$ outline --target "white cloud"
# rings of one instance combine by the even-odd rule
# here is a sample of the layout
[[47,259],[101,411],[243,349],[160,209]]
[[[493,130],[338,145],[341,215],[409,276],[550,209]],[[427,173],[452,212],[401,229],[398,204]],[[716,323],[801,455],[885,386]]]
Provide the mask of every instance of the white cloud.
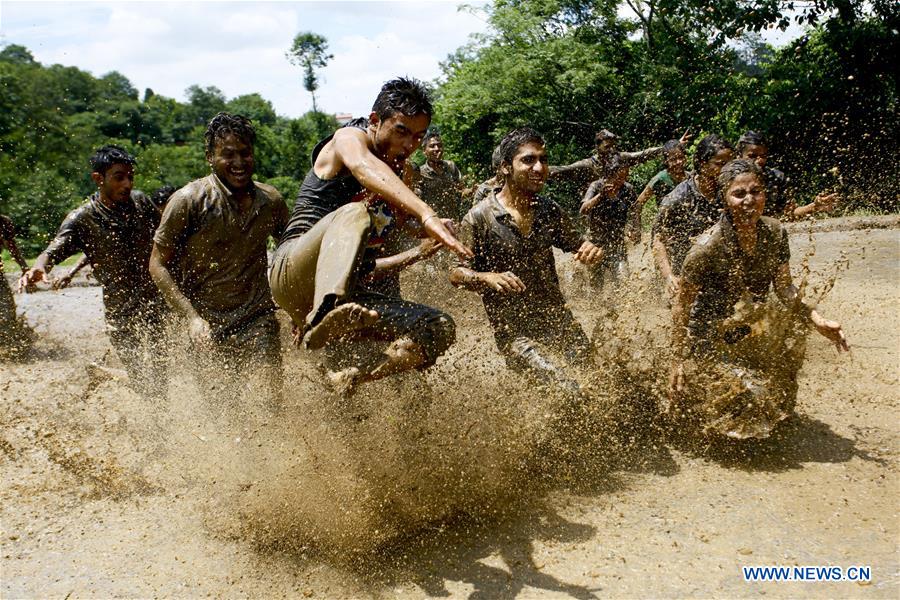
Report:
[[467,40],[469,33],[486,29],[480,18],[457,10],[455,2],[350,2],[342,3],[296,2],[258,3],[236,2],[114,2],[32,3],[3,1],[2,39],[27,46],[41,63],[73,65],[99,75],[116,70],[126,75],[139,90],[150,87],[154,92],[184,100],[184,89],[193,84],[219,87],[229,97],[255,92],[272,101],[280,115],[297,116],[311,108],[310,96],[302,87],[299,70],[284,58],[295,34],[301,31],[314,31],[327,37],[334,59],[321,72],[322,84],[317,96],[320,107],[325,111],[367,114],[381,83],[397,75],[410,75],[426,81],[439,76],[439,62]]

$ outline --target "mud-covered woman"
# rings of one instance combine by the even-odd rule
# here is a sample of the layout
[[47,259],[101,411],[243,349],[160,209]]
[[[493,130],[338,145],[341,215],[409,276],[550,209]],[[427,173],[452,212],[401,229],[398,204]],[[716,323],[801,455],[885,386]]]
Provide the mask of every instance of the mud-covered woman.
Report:
[[[790,254],[787,232],[778,220],[763,216],[766,199],[766,184],[760,168],[751,160],[739,159],[727,164],[718,176],[717,189],[723,212],[719,222],[697,239],[684,260],[680,283],[673,307],[673,348],[675,356],[670,375],[668,413],[675,418],[685,417],[704,432],[740,439],[766,437],[777,423],[792,414],[797,391],[796,375],[803,361],[805,332],[811,326],[841,350],[849,350],[841,325],[822,316],[811,305],[804,303],[792,280],[789,265]],[[780,302],[770,302],[770,289]]]

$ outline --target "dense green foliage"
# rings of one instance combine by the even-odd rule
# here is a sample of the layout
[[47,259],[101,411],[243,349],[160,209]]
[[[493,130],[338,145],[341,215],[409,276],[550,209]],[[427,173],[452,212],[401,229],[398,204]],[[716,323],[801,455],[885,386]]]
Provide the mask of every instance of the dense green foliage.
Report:
[[[815,3],[756,0],[711,3],[697,0],[629,0],[639,17],[624,19],[617,13],[617,0],[497,0],[487,11],[491,31],[459,50],[443,64],[444,75],[439,85],[436,117],[450,154],[485,178],[493,146],[507,130],[527,123],[546,134],[553,163],[562,164],[589,155],[595,131],[604,127],[620,134],[620,148],[635,150],[664,142],[690,128],[696,139],[712,131],[733,140],[749,128],[767,134],[772,142],[770,163],[789,173],[795,194],[801,203],[825,187],[837,188],[849,201],[845,206],[897,211],[899,174],[897,109],[898,5],[890,2],[863,3],[855,0],[825,0]],[[777,50],[762,44],[756,32],[767,26],[786,27],[789,7],[797,19],[812,26],[808,34]],[[656,165],[648,165],[632,178],[642,186]],[[571,201],[571,192],[557,195]]]
[[[771,138],[771,163],[787,172],[799,202],[826,188],[837,189],[849,200],[844,207],[897,212],[900,172],[897,107],[898,3],[890,0],[722,0],[624,0],[635,12],[634,18],[621,18],[618,0],[497,0],[485,10],[491,29],[448,57],[437,85],[435,124],[442,130],[448,155],[473,176],[486,177],[492,148],[510,128],[528,123],[547,135],[553,162],[559,165],[588,155],[595,131],[603,127],[618,132],[622,149],[637,149],[660,143],[690,128],[696,139],[711,131],[734,140],[746,129],[761,131]],[[275,185],[290,203],[309,165],[309,153],[317,138],[337,125],[332,117],[313,111],[296,120],[278,116],[269,101],[254,93],[228,100],[216,87],[190,86],[183,103],[147,90],[141,96],[125,76],[113,71],[99,78],[73,67],[39,65],[25,47],[8,44],[0,53],[0,213],[12,215],[28,253],[40,251],[67,212],[93,190],[87,160],[95,147],[118,142],[138,157],[136,187],[149,192],[164,184],[181,185],[208,172],[202,144],[205,123],[223,109],[250,117],[257,126],[257,178]],[[810,26],[808,34],[777,50],[762,43],[757,32],[769,26],[785,28],[791,17]],[[655,163],[635,169],[631,178],[641,186],[657,167]],[[306,77],[327,60],[325,40],[316,38],[320,61],[304,71]],[[556,197],[569,204],[578,196],[575,188],[555,187]]]
[[73,67],[39,65],[25,47],[9,44],[0,53],[0,214],[9,214],[17,226],[21,244],[29,255],[39,252],[55,232],[66,213],[94,191],[88,160],[94,149],[109,143],[119,144],[134,154],[138,160],[135,187],[149,193],[166,184],[178,187],[209,172],[203,149],[203,134],[208,120],[222,109],[250,117],[255,124],[258,137],[256,149],[257,179],[274,184],[291,204],[308,167],[311,148],[319,138],[317,131],[333,129],[337,123],[329,116],[310,113],[296,120],[278,116],[271,103],[255,93],[227,100],[219,88],[192,86],[186,91],[187,103],[145,91],[142,98],[126,77],[114,71],[99,78]]

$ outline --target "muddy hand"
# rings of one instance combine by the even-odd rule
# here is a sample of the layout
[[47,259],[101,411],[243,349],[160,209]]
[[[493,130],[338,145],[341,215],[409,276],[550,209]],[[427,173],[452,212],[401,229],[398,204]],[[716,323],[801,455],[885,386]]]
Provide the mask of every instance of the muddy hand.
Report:
[[584,241],[578,250],[575,254],[575,259],[580,262],[587,265],[597,265],[603,258],[603,250],[594,244],[588,241]]
[[442,220],[434,216],[423,219],[423,228],[429,237],[439,242],[462,258],[472,258],[473,254],[471,250],[463,245],[445,225]]
[[32,268],[22,274],[17,283],[16,289],[17,293],[29,293],[35,290],[35,284],[44,279],[45,274],[42,269]]
[[188,332],[190,340],[195,344],[202,346],[208,345],[212,341],[211,333],[211,329],[208,322],[199,316],[191,319]]

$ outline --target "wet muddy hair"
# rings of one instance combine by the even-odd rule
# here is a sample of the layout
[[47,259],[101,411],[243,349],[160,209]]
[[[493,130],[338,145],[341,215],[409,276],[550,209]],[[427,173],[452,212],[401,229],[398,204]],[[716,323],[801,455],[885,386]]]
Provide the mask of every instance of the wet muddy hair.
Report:
[[157,189],[150,197],[151,202],[160,210],[164,207],[170,197],[176,190],[175,186],[166,185]]
[[251,146],[255,145],[256,134],[250,119],[240,115],[234,115],[224,112],[220,112],[213,117],[209,123],[205,135],[206,154],[211,155],[215,148],[216,141],[223,139],[228,135],[232,134],[239,139]]
[[115,145],[107,145],[98,149],[91,157],[89,161],[93,172],[97,172],[101,175],[105,175],[108,170],[115,164],[122,164],[132,166],[136,164],[135,158],[122,148]]
[[599,144],[603,141],[609,139],[615,140],[618,139],[618,136],[612,132],[606,129],[602,129],[595,134],[594,141],[595,145]]
[[717,179],[717,191],[718,199],[724,207],[724,199],[728,189],[735,179],[740,175],[749,173],[754,175],[762,181],[763,177],[762,171],[754,161],[747,159],[735,159],[726,164],[722,169]]
[[722,150],[727,149],[733,150],[733,146],[726,140],[715,134],[710,134],[701,139],[694,154],[693,164],[695,171],[699,172],[701,166],[711,160],[713,156]]
[[545,145],[545,141],[542,135],[533,129],[526,127],[521,127],[513,130],[506,134],[499,144],[495,151],[499,156],[499,160],[497,172],[503,163],[512,164],[514,158],[520,147],[525,144],[530,143],[537,143],[541,145]]
[[743,151],[746,146],[754,145],[768,147],[768,140],[760,133],[752,131],[748,131],[741,135],[737,144],[737,149],[738,153],[743,154]]
[[500,144],[494,148],[491,157],[491,169],[494,176],[498,175],[501,162],[501,149]]
[[424,114],[431,117],[433,113],[432,103],[427,89],[421,81],[411,78],[400,77],[384,83],[372,107],[372,111],[383,121],[398,113],[408,116],[413,116]]
[[438,138],[440,141],[442,138],[440,132],[436,129],[429,129],[424,136],[421,143],[421,147],[425,148],[430,140],[433,138]]

